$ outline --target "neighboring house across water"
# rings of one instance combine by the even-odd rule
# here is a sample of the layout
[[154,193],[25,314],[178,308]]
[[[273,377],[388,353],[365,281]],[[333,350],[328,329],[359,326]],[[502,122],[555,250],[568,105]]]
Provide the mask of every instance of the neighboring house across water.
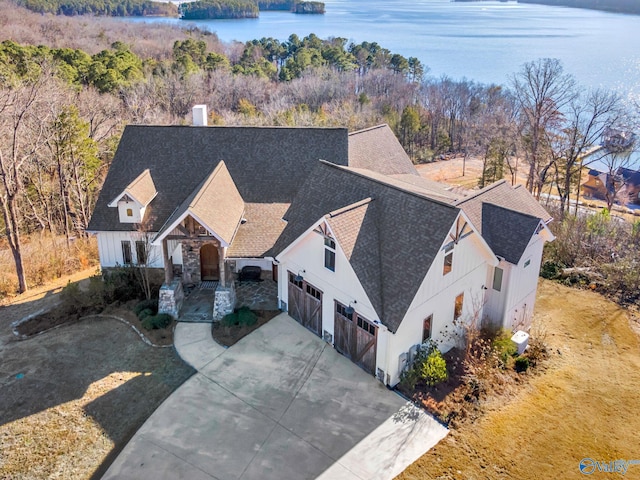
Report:
[[584,198],[592,198],[602,200],[606,200],[606,194],[615,195],[616,199],[615,203],[623,205],[640,205],[640,171],[619,167],[614,175],[594,169],[589,169],[587,181],[582,186],[582,190]]
[[[387,385],[395,385],[417,345],[429,339],[440,342],[442,351],[454,346],[457,323],[475,318],[479,326],[528,329],[534,305],[543,244],[554,239],[547,226],[550,216],[525,189],[501,181],[465,196],[447,186],[421,178],[390,129],[384,125],[349,134],[342,128],[211,127],[201,126],[127,126],[102,189],[89,229],[97,234],[102,270],[147,259],[164,274],[161,308],[179,315],[183,284],[218,280],[214,306],[217,318],[234,306],[234,274],[244,266],[259,266],[278,281],[278,305],[304,326]],[[145,251],[140,226],[152,237],[152,251]],[[206,114],[196,108],[193,118],[206,118]]]

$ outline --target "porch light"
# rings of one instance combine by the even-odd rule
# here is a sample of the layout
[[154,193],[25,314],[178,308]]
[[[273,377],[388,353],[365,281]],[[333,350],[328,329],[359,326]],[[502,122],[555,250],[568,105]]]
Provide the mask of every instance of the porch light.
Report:
[[303,270],[299,270],[297,274],[294,278],[295,281],[298,282],[302,282],[304,278],[302,274],[307,272],[304,269]]
[[352,304],[356,304],[357,302],[358,301],[354,300],[348,304],[350,305],[345,308],[345,313],[348,315],[353,315],[353,314],[355,311],[352,305]]

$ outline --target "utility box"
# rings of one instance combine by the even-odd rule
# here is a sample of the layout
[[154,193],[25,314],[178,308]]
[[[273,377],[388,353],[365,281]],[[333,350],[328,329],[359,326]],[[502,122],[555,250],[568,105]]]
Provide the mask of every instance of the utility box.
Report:
[[522,355],[527,347],[529,339],[529,334],[521,330],[516,332],[511,338],[511,339],[516,345],[518,355]]

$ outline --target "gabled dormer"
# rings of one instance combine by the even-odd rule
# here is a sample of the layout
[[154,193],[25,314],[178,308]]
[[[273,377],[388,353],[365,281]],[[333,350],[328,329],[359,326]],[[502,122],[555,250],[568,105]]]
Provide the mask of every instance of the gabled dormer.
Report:
[[109,207],[118,208],[119,216],[120,223],[141,223],[144,218],[144,214],[147,207],[157,194],[157,191],[149,170],[146,169],[135,179],[116,197],[108,204]]

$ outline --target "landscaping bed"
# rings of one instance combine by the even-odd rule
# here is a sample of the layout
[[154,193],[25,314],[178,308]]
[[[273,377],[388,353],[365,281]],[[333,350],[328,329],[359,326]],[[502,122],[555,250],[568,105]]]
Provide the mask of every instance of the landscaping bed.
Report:
[[99,316],[112,318],[130,326],[150,344],[156,346],[169,346],[173,344],[173,332],[176,320],[167,315],[157,314],[158,303],[157,298],[140,300],[141,293],[132,285],[126,285],[126,277],[118,279],[109,278],[105,280],[98,275],[84,281],[82,285],[78,283],[70,283],[62,289],[55,304],[48,307],[44,312],[29,316],[12,324],[14,334],[22,339],[28,338],[48,331],[64,325],[72,325],[84,319]]
[[220,344],[227,347],[231,346],[250,333],[257,329],[282,312],[275,310],[257,310],[252,312],[256,315],[255,323],[247,324],[243,324],[239,321],[229,322],[221,321],[217,322],[213,322],[212,329],[212,335],[215,341]]
[[[482,414],[486,403],[496,397],[512,395],[524,383],[542,367],[548,356],[546,344],[546,334],[534,328],[526,353],[517,355],[515,344],[511,340],[511,332],[503,331],[491,333],[485,332],[467,332],[468,344],[463,348],[453,348],[443,355],[437,349],[437,345],[423,345],[417,354],[412,365],[403,374],[397,388],[403,395],[420,405],[450,427],[458,427],[465,421],[474,420]],[[435,361],[429,362],[431,358],[430,352],[436,356]]]

